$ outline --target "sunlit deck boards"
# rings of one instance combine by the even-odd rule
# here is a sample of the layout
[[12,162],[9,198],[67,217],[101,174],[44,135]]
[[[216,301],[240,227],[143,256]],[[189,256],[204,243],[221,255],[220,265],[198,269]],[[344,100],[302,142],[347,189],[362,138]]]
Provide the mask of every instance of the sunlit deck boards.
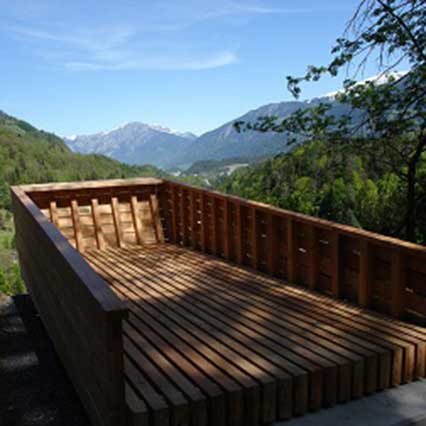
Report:
[[160,425],[256,425],[290,417],[352,399],[424,376],[426,331],[421,329],[329,298],[203,254],[170,244],[152,246],[85,251],[84,255],[95,269],[128,304],[131,313],[123,326],[127,401],[134,413],[135,424]]

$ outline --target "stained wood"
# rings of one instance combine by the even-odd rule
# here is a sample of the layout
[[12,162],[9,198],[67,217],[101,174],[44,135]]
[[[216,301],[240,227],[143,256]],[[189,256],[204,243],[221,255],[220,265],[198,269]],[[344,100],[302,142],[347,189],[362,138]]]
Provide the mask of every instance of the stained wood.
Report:
[[84,250],[83,239],[82,235],[81,228],[79,213],[78,204],[76,200],[72,200],[71,203],[71,207],[73,226],[76,245],[77,250],[83,251]]

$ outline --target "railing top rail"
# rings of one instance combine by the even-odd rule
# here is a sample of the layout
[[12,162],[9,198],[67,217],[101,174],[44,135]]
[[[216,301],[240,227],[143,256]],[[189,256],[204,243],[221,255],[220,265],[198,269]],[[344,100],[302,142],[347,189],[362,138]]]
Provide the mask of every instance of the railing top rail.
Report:
[[288,218],[320,228],[331,231],[335,231],[343,235],[350,237],[356,237],[364,239],[382,246],[386,246],[393,249],[409,251],[413,254],[426,255],[426,246],[383,235],[351,226],[345,225],[284,209],[276,207],[260,202],[244,199],[237,196],[221,193],[222,192],[197,187],[179,182],[164,179],[163,182],[196,191],[203,192],[220,199],[232,201],[246,207],[256,208],[267,213],[272,213],[276,215]]
[[156,178],[147,177],[145,178],[119,179],[105,180],[83,181],[72,182],[54,183],[32,184],[15,186],[11,189],[18,189],[26,193],[35,192],[52,192],[56,191],[90,189],[110,188],[123,186],[144,185],[149,186],[162,184],[163,180]]

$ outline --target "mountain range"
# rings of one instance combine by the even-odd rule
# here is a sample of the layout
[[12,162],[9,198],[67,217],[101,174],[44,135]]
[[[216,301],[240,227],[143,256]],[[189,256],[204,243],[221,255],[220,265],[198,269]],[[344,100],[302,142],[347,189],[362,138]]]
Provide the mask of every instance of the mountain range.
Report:
[[[263,133],[252,131],[238,133],[233,126],[236,121],[255,122],[259,117],[268,116],[287,117],[299,109],[304,109],[319,103],[324,102],[331,104],[331,113],[337,116],[348,112],[348,106],[339,103],[336,99],[337,91],[324,96],[304,101],[291,101],[267,104],[234,119],[211,131],[205,133],[198,137],[191,133],[180,133],[158,125],[151,125],[139,122],[128,123],[110,131],[88,135],[74,136],[63,139],[72,150],[82,153],[96,153],[105,155],[129,164],[149,164],[168,169],[176,167],[186,168],[198,161],[215,160],[222,160],[243,157],[260,157],[271,156],[288,151],[287,139],[285,135],[271,132]],[[374,80],[378,84],[382,84],[387,81],[388,75],[379,77],[372,77],[364,81]],[[393,73],[392,76],[398,79],[406,73]],[[353,121],[358,120],[356,111],[353,115]]]

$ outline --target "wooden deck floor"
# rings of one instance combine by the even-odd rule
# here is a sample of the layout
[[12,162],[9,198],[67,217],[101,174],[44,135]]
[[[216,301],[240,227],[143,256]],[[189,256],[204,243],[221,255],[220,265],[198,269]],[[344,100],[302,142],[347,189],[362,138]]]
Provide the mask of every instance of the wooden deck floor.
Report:
[[130,315],[124,326],[126,393],[128,404],[134,414],[134,425],[257,425],[288,418],[359,397],[424,376],[426,331],[329,298],[203,254],[169,244],[145,247],[86,251],[84,255],[96,270],[129,305]]

